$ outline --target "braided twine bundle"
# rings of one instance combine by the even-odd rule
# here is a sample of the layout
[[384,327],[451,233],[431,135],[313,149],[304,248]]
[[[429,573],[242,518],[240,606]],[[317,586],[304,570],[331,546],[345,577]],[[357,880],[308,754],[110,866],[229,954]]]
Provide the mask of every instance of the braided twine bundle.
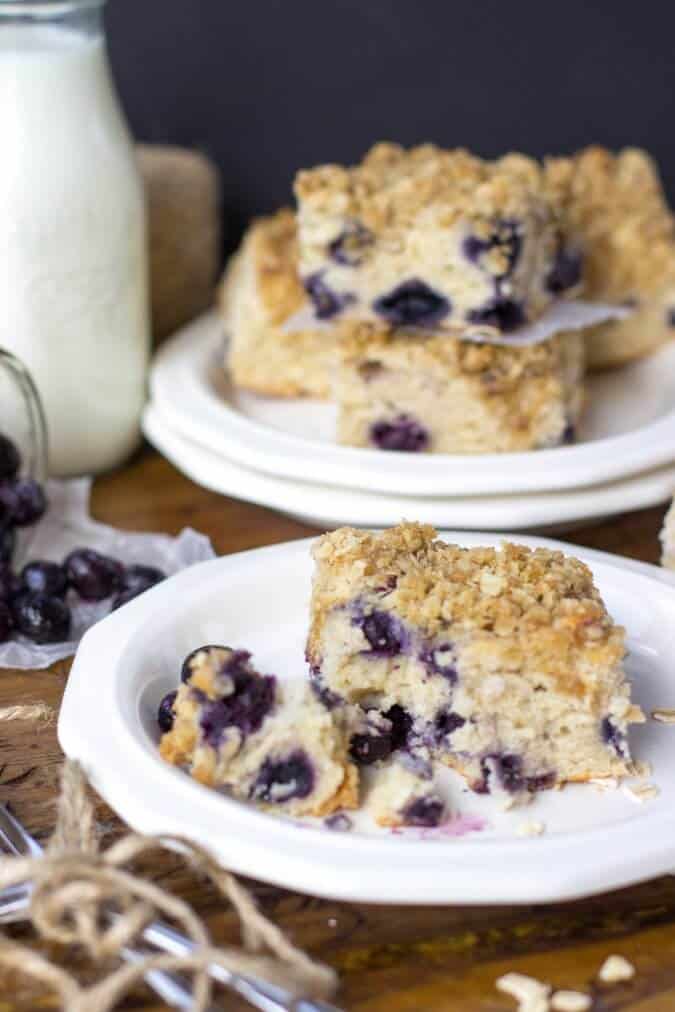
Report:
[[[72,973],[29,946],[0,933],[0,963],[57,993],[66,1012],[108,1012],[152,969],[188,972],[192,980],[195,1012],[203,1012],[211,1000],[211,984],[205,968],[213,962],[231,971],[257,975],[313,997],[327,997],[335,990],[336,976],[329,967],[316,963],[294,945],[257,908],[251,895],[232,875],[222,869],[205,850],[180,837],[151,837],[130,833],[103,851],[99,846],[92,803],[83,772],[77,764],[67,760],[63,770],[56,829],[43,858],[0,858],[0,889],[29,880],[35,884],[27,916],[40,939],[65,946],[78,945],[95,964],[114,964],[93,986],[82,986]],[[175,856],[177,847],[178,857],[196,874],[206,875],[225,901],[232,905],[239,916],[242,941],[240,948],[213,947],[203,922],[187,903],[134,871],[132,865],[142,856],[169,849]],[[120,950],[136,941],[144,926],[156,918],[168,920],[196,945],[189,958],[153,953],[139,963],[119,965]],[[113,910],[119,915],[112,919],[103,915]]]

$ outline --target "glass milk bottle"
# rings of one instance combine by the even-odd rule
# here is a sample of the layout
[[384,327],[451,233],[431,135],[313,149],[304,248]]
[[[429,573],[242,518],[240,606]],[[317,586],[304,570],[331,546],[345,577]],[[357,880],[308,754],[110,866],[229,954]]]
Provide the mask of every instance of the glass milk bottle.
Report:
[[144,200],[132,144],[112,83],[106,53],[102,16],[103,0],[0,0],[0,345],[19,356],[32,375],[43,402],[49,433],[49,473],[60,476],[104,471],[122,462],[137,445],[149,349],[148,283]]

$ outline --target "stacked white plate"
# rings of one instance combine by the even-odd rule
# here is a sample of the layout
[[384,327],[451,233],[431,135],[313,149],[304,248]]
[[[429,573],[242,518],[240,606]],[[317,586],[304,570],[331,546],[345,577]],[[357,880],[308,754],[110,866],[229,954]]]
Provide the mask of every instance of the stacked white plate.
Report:
[[484,455],[416,455],[343,447],[336,444],[334,405],[315,401],[265,398],[234,389],[223,368],[224,338],[217,314],[206,314],[182,330],[158,352],[151,373],[151,400],[143,417],[146,437],[185,474],[204,486],[230,496],[275,508],[320,526],[351,525],[384,526],[406,518],[429,522],[437,526],[482,530],[508,530],[567,525],[664,502],[675,490],[675,342],[649,358],[590,378],[587,408],[576,445],[525,453]]

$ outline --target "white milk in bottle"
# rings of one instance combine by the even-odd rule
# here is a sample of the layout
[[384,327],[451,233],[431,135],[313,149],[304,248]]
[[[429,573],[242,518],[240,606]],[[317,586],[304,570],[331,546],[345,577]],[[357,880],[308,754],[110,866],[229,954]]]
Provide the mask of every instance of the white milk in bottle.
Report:
[[50,473],[62,476],[103,471],[121,463],[137,445],[149,350],[146,234],[142,187],[132,144],[114,92],[107,61],[100,8],[103,1],[1,0],[0,11],[0,344],[16,354],[28,367],[42,396],[48,424]]

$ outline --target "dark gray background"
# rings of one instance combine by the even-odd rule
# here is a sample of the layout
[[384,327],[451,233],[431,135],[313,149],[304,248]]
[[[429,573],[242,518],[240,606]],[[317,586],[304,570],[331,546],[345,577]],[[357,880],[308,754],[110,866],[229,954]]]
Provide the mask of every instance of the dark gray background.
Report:
[[446,146],[464,145],[488,157],[514,148],[536,155],[569,151],[595,141],[614,148],[629,144],[647,147],[659,160],[669,194],[675,199],[675,123],[673,119],[675,18],[670,0],[585,0],[542,0],[538,3],[500,0],[181,0],[109,0],[107,19],[115,77],[134,132],[139,139],[196,146],[210,154],[222,168],[228,244],[232,244],[248,216],[271,209],[290,199],[290,185],[296,168],[331,160],[353,162],[378,138],[410,143],[432,140]]

